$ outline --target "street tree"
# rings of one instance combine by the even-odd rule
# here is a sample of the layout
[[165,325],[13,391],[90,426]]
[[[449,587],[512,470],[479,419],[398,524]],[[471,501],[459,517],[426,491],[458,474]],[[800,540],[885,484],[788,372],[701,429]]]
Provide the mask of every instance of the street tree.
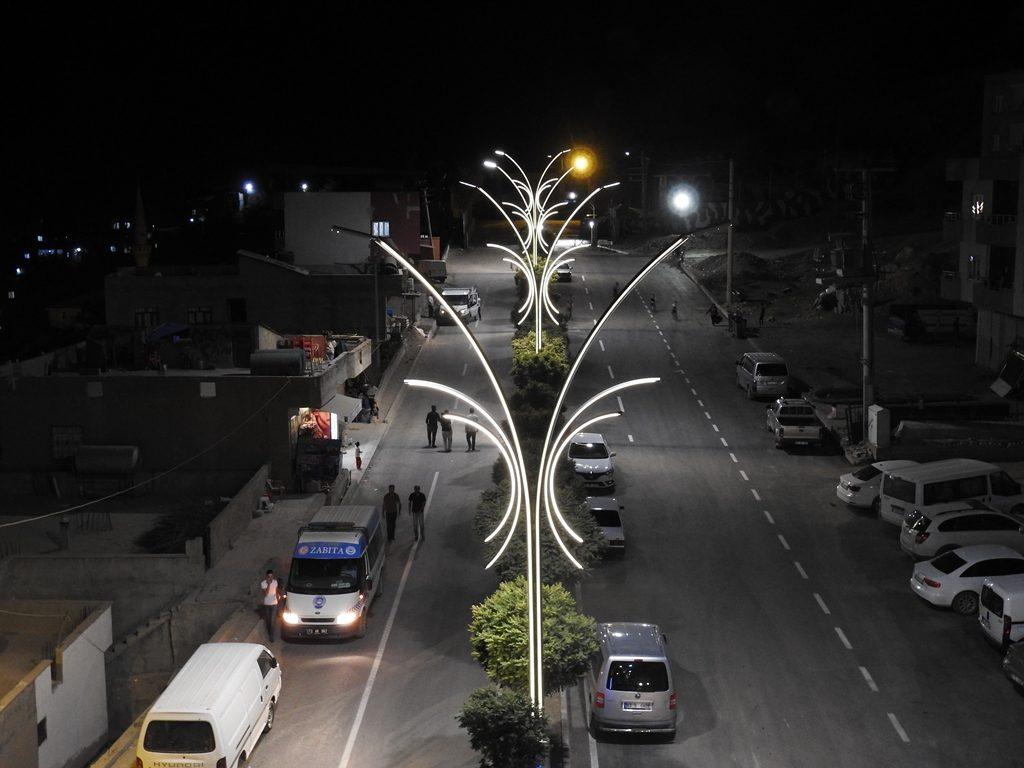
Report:
[[547,720],[541,711],[531,703],[529,697],[521,692],[495,686],[490,686],[473,691],[457,717],[460,727],[467,730],[472,748],[481,755],[481,768],[533,768],[542,760],[548,749]]

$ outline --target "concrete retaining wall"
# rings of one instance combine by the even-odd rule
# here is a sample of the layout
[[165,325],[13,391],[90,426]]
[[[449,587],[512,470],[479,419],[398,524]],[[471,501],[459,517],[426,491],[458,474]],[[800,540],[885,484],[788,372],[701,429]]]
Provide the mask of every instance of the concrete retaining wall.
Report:
[[35,687],[27,677],[20,682],[0,700],[0,766],[17,766],[21,768],[38,768],[38,751],[36,739],[36,728],[37,720],[35,700]]
[[113,637],[121,637],[202,583],[205,570],[201,538],[186,542],[186,554],[148,555],[17,555],[0,560],[0,583],[4,584],[6,598],[36,599],[108,600],[113,604]]
[[264,494],[266,482],[269,474],[269,465],[264,464],[233,497],[231,501],[210,523],[208,527],[209,534],[208,543],[209,566],[213,566],[232,548],[234,543],[250,524],[254,510],[258,507],[260,497]]

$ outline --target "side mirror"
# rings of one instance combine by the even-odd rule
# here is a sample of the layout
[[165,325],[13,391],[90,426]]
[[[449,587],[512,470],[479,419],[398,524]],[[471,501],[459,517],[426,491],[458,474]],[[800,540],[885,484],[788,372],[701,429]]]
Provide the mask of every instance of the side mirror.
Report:
[[617,452],[614,452],[614,451],[610,453],[610,456],[613,457],[617,456]]

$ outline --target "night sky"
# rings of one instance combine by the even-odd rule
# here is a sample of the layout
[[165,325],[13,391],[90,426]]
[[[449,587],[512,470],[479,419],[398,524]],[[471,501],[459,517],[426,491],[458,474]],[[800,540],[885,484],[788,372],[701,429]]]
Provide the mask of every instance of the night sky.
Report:
[[898,4],[764,4],[755,13],[737,3],[731,13],[675,5],[672,12],[641,3],[620,3],[611,11],[560,3],[537,7],[482,3],[460,7],[446,3],[416,10],[397,4],[342,4],[327,12],[271,11],[239,4],[216,10],[177,4],[157,10],[109,11],[97,4],[73,17],[55,10],[8,17],[8,34],[19,46],[5,50],[8,114],[14,126],[8,170],[19,199],[8,211],[17,228],[39,216],[88,217],[121,205],[139,177],[153,193],[172,200],[241,178],[263,163],[296,163],[420,170],[473,162],[497,145],[528,158],[579,141],[605,153],[644,147],[656,162],[722,155],[782,162],[792,154],[867,151],[905,162],[978,153],[981,89],[985,73],[1024,66],[1020,3],[904,4],[912,9],[893,11]]

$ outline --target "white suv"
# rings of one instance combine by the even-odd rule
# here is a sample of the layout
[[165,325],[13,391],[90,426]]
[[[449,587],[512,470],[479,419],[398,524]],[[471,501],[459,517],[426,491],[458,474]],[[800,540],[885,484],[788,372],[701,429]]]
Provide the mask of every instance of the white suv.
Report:
[[911,511],[904,519],[899,538],[901,548],[915,558],[928,558],[964,546],[979,544],[998,544],[1007,546],[1024,554],[1024,519],[1010,513],[999,512],[974,499],[950,504],[945,510],[929,510],[927,514],[916,510]]
[[585,502],[587,508],[597,524],[601,529],[607,545],[607,554],[625,555],[625,538],[624,529],[620,513],[624,508],[615,497],[587,497]]
[[610,452],[602,435],[598,433],[577,433],[569,443],[567,455],[577,475],[581,478],[588,489],[612,492],[615,488],[614,467],[612,459],[616,453]]

